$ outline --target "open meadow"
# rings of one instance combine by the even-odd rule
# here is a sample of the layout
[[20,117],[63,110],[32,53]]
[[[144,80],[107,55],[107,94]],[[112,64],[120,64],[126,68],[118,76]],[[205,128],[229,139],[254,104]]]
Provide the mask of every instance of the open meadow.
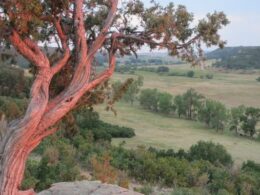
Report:
[[[132,148],[141,145],[163,148],[170,148],[177,149],[182,148],[187,149],[200,140],[211,141],[224,145],[231,154],[237,163],[240,164],[244,161],[249,160],[260,162],[260,142],[255,141],[248,138],[235,136],[231,132],[217,133],[213,129],[209,129],[201,123],[182,119],[172,118],[144,110],[139,107],[137,102],[132,108],[129,104],[119,103],[115,105],[118,115],[115,117],[113,113],[104,111],[104,106],[99,106],[97,109],[104,121],[133,128],[136,130],[136,137],[129,139],[114,139],[112,143],[118,144],[126,140],[126,148]],[[113,80],[124,80],[131,77],[136,79],[136,75],[142,75],[144,78],[144,84],[143,88],[156,88],[160,91],[168,92],[175,96],[184,92],[191,87],[209,98],[221,101],[228,107],[238,106],[242,104],[249,106],[260,107],[260,83],[256,81],[259,72],[248,73],[232,72],[225,72],[209,69],[203,70],[192,68],[188,65],[175,65],[169,67],[171,72],[175,72],[184,73],[190,70],[195,71],[195,78],[190,78],[183,76],[174,76],[158,75],[157,73],[142,71],[136,71],[135,75],[115,73]],[[200,76],[210,73],[214,75],[214,79],[201,79]]]
[[[200,70],[200,67],[193,68],[189,65],[174,65],[169,67],[171,72],[186,73],[187,71],[192,70],[195,72],[195,77],[191,78],[182,76],[168,76],[158,75],[157,73],[142,71],[136,71],[136,75],[140,75],[144,76],[144,84],[143,88],[156,88],[161,91],[169,92],[174,96],[183,93],[187,91],[187,89],[192,88],[209,98],[220,101],[225,104],[229,107],[238,106],[242,104],[255,107],[260,107],[260,82],[256,82],[256,78],[260,76],[260,71],[249,71],[246,73],[242,73],[239,71],[234,71],[226,72],[212,69]],[[120,74],[116,73],[113,78],[115,80],[124,80],[131,77],[136,79],[135,75],[124,74]],[[200,75],[213,74],[213,79],[201,79]]]

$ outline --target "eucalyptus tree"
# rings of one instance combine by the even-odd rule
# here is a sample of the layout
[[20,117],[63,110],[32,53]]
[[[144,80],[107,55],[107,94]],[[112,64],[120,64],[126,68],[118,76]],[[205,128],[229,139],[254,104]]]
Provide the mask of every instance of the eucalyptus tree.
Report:
[[[229,23],[224,13],[220,12],[209,14],[195,25],[193,15],[187,11],[184,6],[174,6],[172,3],[164,7],[154,2],[146,8],[140,0],[123,1],[119,4],[118,0],[10,0],[1,0],[0,5],[0,32],[1,46],[10,46],[14,48],[34,66],[34,81],[31,88],[29,104],[24,116],[8,124],[0,143],[0,195],[34,194],[33,190],[25,191],[20,191],[19,187],[23,178],[26,160],[33,149],[46,137],[58,131],[57,123],[79,103],[84,94],[94,91],[99,85],[111,77],[114,71],[117,56],[136,54],[142,46],[147,45],[151,50],[166,48],[170,55],[177,56],[194,64],[203,58],[201,46],[203,43],[207,46],[218,45],[222,48],[225,43],[218,34],[218,30]],[[99,52],[107,53],[107,68],[100,73],[94,72],[94,63],[95,55]],[[51,55],[43,50],[40,45],[47,45],[55,41],[58,48],[56,55]],[[58,78],[66,85],[53,93],[51,91]],[[134,23],[135,19],[139,22]]]

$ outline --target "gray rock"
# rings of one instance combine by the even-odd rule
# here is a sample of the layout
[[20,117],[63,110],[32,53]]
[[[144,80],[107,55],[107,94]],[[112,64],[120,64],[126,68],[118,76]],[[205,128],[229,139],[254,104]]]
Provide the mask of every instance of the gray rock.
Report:
[[102,184],[101,182],[97,181],[79,181],[75,182],[64,182],[51,185],[53,186],[49,189],[38,193],[38,195],[141,195],[140,193],[134,192],[124,188],[115,185],[107,184]]

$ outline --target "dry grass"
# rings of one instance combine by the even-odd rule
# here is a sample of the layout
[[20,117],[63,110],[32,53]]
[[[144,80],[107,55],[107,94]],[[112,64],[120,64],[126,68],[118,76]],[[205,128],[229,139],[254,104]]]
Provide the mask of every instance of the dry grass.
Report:
[[[211,141],[219,143],[225,146],[227,150],[231,153],[236,163],[240,164],[244,161],[249,160],[253,160],[260,163],[260,143],[249,139],[235,136],[230,133],[220,134],[212,130],[207,129],[204,125],[197,122],[171,118],[148,112],[137,107],[132,107],[121,103],[116,106],[118,111],[118,116],[116,117],[111,113],[105,111],[100,107],[98,107],[102,120],[115,124],[131,127],[136,130],[136,137],[129,139],[114,139],[112,143],[118,144],[124,140],[127,142],[126,147],[132,148],[141,145],[152,146],[162,148],[170,148],[177,149],[182,148],[187,149],[192,145],[196,143],[200,140]],[[194,69],[196,78],[181,77],[173,76],[161,76],[155,73],[138,71],[136,74],[144,76],[144,84],[143,88],[156,88],[161,91],[165,91],[175,95],[182,93],[192,87],[209,98],[221,101],[229,107],[237,106],[243,104],[249,106],[260,107],[260,83],[255,80],[260,75],[260,71],[255,71],[242,75],[240,71],[235,72],[233,71],[227,72],[210,69],[202,71],[198,68]],[[186,72],[192,69],[189,65],[179,65],[177,66],[169,66],[171,71],[180,72]],[[136,75],[119,74],[115,74],[113,80],[124,80],[130,77],[136,77]],[[199,79],[200,75],[204,75],[208,73],[215,75],[212,80],[204,79]]]
[[[144,76],[144,88],[156,88],[162,91],[169,92],[174,95],[179,94],[185,92],[188,88],[193,88],[207,97],[213,99],[218,100],[224,103],[229,107],[238,106],[242,104],[250,106],[260,107],[260,83],[256,81],[256,77],[260,76],[260,72],[255,71],[255,72],[246,74],[242,74],[238,72],[232,72],[226,73],[215,70],[201,70],[198,68],[192,68],[187,65],[178,65],[174,66],[169,66],[171,69],[171,71],[180,72],[186,72],[189,70],[194,70],[196,74],[194,75],[198,78],[194,78],[171,76],[161,76],[155,73],[137,71],[139,72],[136,73]],[[119,74],[115,74],[114,79],[117,80],[124,80],[130,77],[135,77],[135,75]],[[212,80],[204,79],[200,79],[199,76],[208,73],[215,75]]]
[[197,122],[179,119],[171,118],[157,114],[151,113],[141,109],[136,106],[132,107],[122,103],[115,105],[119,116],[115,117],[112,112],[107,112],[104,110],[104,106],[99,106],[97,109],[101,116],[101,120],[115,124],[134,128],[136,133],[136,137],[129,139],[114,139],[112,143],[118,144],[126,140],[126,147],[133,148],[139,145],[151,146],[161,148],[170,148],[177,149],[181,148],[188,149],[192,145],[196,143],[200,140],[211,141],[224,145],[228,151],[233,157],[236,163],[240,164],[244,161],[249,160],[253,160],[260,163],[260,143],[246,138],[237,137],[233,135],[223,134],[217,133],[213,130],[207,129],[204,125]]

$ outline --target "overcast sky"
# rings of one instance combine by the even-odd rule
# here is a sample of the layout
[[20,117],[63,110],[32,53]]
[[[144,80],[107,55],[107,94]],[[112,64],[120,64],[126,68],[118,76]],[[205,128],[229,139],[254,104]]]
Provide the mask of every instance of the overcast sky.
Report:
[[[181,4],[186,6],[190,12],[194,13],[195,19],[204,17],[207,13],[217,11],[224,11],[231,22],[227,27],[220,32],[224,40],[227,40],[228,42],[227,46],[260,46],[260,0],[158,0],[156,1],[164,5],[169,4],[167,3],[172,2],[175,4]],[[151,0],[144,0],[142,1],[148,4]]]

